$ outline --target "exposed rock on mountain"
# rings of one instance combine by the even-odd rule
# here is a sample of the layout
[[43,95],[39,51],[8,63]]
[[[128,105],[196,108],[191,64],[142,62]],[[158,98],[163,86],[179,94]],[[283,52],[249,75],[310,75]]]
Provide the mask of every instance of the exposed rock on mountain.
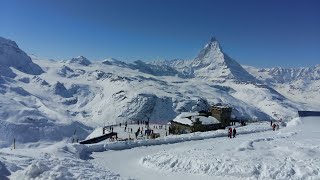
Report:
[[7,76],[12,77],[13,75],[11,71],[6,68],[12,67],[22,72],[33,75],[38,75],[44,72],[37,64],[33,63],[31,59],[25,52],[21,50],[15,42],[4,38],[0,37],[0,65],[1,69],[0,73],[4,76]]
[[[5,142],[0,142],[0,146],[4,144],[9,145],[13,137],[22,142],[31,142],[43,139],[56,140],[72,136],[75,131],[78,136],[85,136],[88,129],[107,124],[113,124],[130,120],[147,120],[165,123],[182,112],[208,110],[211,105],[216,104],[230,105],[233,109],[232,116],[241,119],[257,120],[284,119],[289,119],[296,116],[298,109],[308,109],[320,101],[318,94],[320,89],[319,72],[319,66],[310,69],[300,70],[285,70],[281,69],[265,70],[246,67],[250,74],[240,65],[223,52],[221,47],[216,39],[211,39],[208,43],[194,60],[178,60],[150,62],[136,61],[132,63],[126,63],[112,58],[102,61],[88,62],[83,56],[68,61],[60,62],[51,60],[31,59],[12,41],[1,38],[0,61],[0,136],[6,138]],[[310,92],[310,97],[302,92]],[[26,137],[29,133],[33,137]]]

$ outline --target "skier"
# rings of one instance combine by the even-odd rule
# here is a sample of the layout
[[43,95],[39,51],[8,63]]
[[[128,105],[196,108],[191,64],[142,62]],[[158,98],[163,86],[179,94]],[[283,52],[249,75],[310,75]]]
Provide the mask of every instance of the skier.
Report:
[[276,126],[275,122],[272,126],[273,130],[274,132],[276,128]]
[[233,138],[237,137],[236,136],[236,129],[234,127],[233,132]]

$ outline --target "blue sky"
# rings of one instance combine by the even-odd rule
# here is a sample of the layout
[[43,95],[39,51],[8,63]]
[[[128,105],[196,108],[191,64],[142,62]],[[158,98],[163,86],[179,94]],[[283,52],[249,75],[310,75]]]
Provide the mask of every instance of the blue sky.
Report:
[[16,41],[20,47],[28,53],[33,53],[43,57],[61,60],[80,55],[84,55],[91,60],[101,60],[109,57],[113,57],[125,61],[142,60],[147,61],[161,59],[191,59],[195,57],[211,36],[215,36],[220,42],[225,52],[241,64],[259,67],[270,67],[279,66],[288,67],[311,66],[320,63],[320,1],[316,0],[297,1],[293,0],[204,0],[94,0],[90,1],[84,0],[20,0],[0,0],[0,36]]

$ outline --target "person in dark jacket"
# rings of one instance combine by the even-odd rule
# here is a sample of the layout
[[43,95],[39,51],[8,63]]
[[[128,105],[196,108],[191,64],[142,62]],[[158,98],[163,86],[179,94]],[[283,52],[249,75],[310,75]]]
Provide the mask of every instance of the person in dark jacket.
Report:
[[233,132],[233,138],[237,137],[236,136],[236,129],[234,127]]

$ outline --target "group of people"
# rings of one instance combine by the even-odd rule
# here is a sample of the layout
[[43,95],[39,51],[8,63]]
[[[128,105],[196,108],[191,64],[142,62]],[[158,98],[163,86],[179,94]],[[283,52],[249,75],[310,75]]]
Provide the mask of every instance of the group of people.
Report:
[[235,128],[232,129],[232,127],[229,127],[228,132],[228,137],[231,138],[233,137],[234,139],[236,136],[236,134],[237,132]]
[[163,125],[154,125],[153,128],[156,129],[163,129]]
[[147,121],[141,121],[143,120],[139,121],[138,119],[137,123],[138,125],[142,124],[141,125],[149,126],[149,120]]

